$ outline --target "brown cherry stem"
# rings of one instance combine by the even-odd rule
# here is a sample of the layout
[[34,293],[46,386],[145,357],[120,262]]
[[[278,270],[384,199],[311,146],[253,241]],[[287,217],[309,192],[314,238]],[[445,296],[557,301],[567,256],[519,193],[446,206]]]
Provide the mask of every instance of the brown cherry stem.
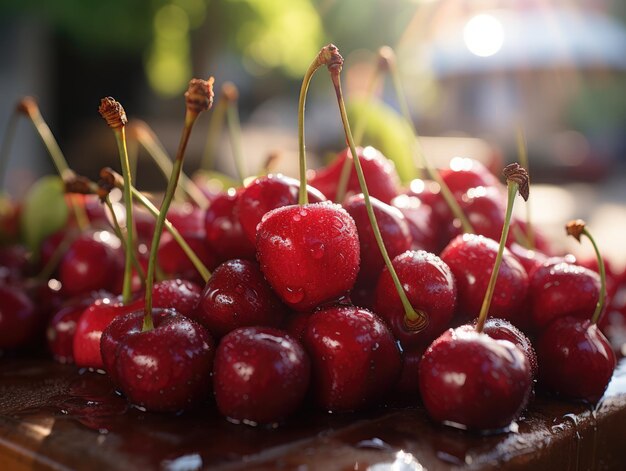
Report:
[[602,255],[594,239],[587,229],[585,221],[579,219],[567,222],[566,229],[567,234],[573,236],[579,242],[581,242],[581,236],[584,235],[589,239],[593,247],[597,260],[601,286],[598,301],[595,310],[591,319],[592,324],[597,324],[603,311],[606,298],[606,271]]
[[506,178],[508,191],[506,212],[497,255],[491,274],[476,326],[476,332],[482,332],[487,318],[490,306],[494,293],[496,283],[502,260],[510,225],[515,198],[518,192],[527,201],[529,193],[529,179],[528,174],[525,169],[516,163],[512,163],[504,168],[503,172]]
[[166,216],[173,198],[182,168],[183,161],[186,149],[192,129],[200,113],[207,110],[212,106],[213,96],[213,80],[212,76],[208,81],[197,79],[192,79],[189,84],[189,88],[185,94],[186,105],[185,122],[173,168],[155,226],[155,229],[151,244],[146,279],[145,308],[144,312],[143,331],[148,331],[154,328],[152,316],[152,292],[156,269],[157,252]]
[[[382,238],[378,224],[372,207],[369,193],[360,161],[358,157],[353,159],[358,179],[364,198],[367,213],[379,249],[391,276],[405,311],[405,324],[411,330],[416,331],[420,331],[426,328],[428,324],[428,318],[424,312],[413,308],[407,296],[390,259]],[[352,154],[356,156],[356,148],[351,132],[341,88],[340,74],[343,66],[343,60],[337,48],[332,44],[327,46],[332,53],[331,57],[327,64],[335,90],[342,123],[344,128],[345,136]]]

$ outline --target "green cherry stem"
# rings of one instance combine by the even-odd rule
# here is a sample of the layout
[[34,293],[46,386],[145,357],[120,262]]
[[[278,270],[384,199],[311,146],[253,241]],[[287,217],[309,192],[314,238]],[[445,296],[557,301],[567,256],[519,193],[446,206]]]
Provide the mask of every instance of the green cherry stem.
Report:
[[[378,246],[387,268],[391,276],[405,311],[405,323],[407,327],[414,331],[420,331],[426,328],[428,324],[428,319],[425,313],[419,310],[415,310],[410,303],[390,259],[384,244],[376,218],[372,207],[369,193],[359,158],[353,158],[356,172],[364,199],[369,220]],[[344,129],[347,142],[353,155],[357,155],[346,111],[341,88],[340,74],[342,69],[343,59],[335,46],[331,45],[332,56],[327,64],[335,90],[340,112],[341,119]]]
[[516,163],[512,163],[504,168],[503,172],[506,178],[507,184],[507,207],[497,255],[482,305],[476,326],[476,332],[482,332],[485,324],[490,306],[494,293],[496,283],[502,260],[509,229],[515,198],[518,192],[527,201],[529,193],[529,179],[528,174],[525,169]]
[[244,166],[244,158],[242,146],[242,134],[237,102],[239,94],[236,86],[230,82],[225,82],[222,87],[222,92],[223,101],[227,104],[226,117],[229,134],[231,149],[233,154],[235,166],[241,186],[244,186],[244,181],[246,173]]
[[[173,171],[173,164],[171,159],[158,139],[146,122],[133,120],[130,124],[129,135],[143,147],[167,180]],[[204,210],[208,207],[208,201],[206,197],[200,189],[185,173],[181,171],[180,178],[180,187],[177,187],[175,196],[181,200],[185,199],[182,193],[186,193],[189,198],[200,208]]]
[[409,125],[413,135],[415,148],[418,159],[418,164],[424,168],[432,180],[433,180],[439,185],[442,196],[453,214],[460,222],[465,233],[473,233],[475,232],[471,224],[463,212],[451,191],[440,175],[438,171],[431,165],[423,151],[415,125],[411,116],[406,97],[402,85],[393,50],[388,47],[385,51],[385,56],[388,62],[388,69],[391,76],[398,102],[404,119]]
[[[527,151],[527,144],[524,130],[521,124],[517,126],[516,133],[516,139],[518,156],[521,166],[525,168],[529,173],[529,161]],[[530,204],[526,204],[526,230],[525,239],[530,249],[532,250],[536,249],[534,229],[532,225],[531,210]]]
[[305,106],[308,89],[312,78],[316,71],[323,65],[327,64],[330,59],[331,53],[331,48],[337,49],[334,45],[330,44],[322,48],[316,57],[309,66],[304,76],[300,91],[298,109],[298,129],[299,151],[299,173],[300,177],[299,200],[300,205],[308,204],[307,183],[306,174],[307,168],[306,159],[305,136],[304,126],[305,116]]
[[166,190],[155,225],[155,229],[151,244],[146,279],[145,305],[143,326],[142,331],[148,331],[153,329],[152,309],[153,305],[152,293],[156,269],[157,252],[166,216],[173,198],[182,168],[183,161],[186,149],[192,129],[200,113],[207,110],[211,107],[213,99],[213,77],[208,80],[192,79],[189,84],[189,88],[185,94],[186,106],[185,121],[178,149]]
[[586,227],[586,224],[583,220],[579,219],[577,220],[573,220],[567,223],[566,228],[567,234],[573,236],[580,242],[581,235],[586,236],[592,244],[597,260],[601,286],[600,289],[599,298],[595,310],[591,319],[592,324],[597,324],[603,311],[606,297],[606,271],[602,255],[594,239]]
[[123,196],[126,214],[125,264],[122,293],[122,303],[126,305],[131,302],[132,294],[132,259],[130,252],[134,250],[133,223],[133,211],[132,196],[129,190],[132,182],[129,159],[126,146],[125,127],[127,123],[127,118],[124,109],[120,103],[111,97],[106,97],[101,100],[99,111],[100,113],[114,133],[117,143],[124,182],[124,187]]

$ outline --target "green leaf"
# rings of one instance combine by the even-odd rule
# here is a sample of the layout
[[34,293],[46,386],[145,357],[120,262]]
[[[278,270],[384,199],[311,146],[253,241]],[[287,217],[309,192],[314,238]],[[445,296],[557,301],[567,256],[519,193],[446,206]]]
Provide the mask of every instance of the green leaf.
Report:
[[38,256],[41,243],[48,236],[64,227],[68,220],[69,210],[65,198],[64,185],[61,179],[55,176],[44,176],[35,183],[29,190],[24,200],[20,223],[24,242],[34,255]]

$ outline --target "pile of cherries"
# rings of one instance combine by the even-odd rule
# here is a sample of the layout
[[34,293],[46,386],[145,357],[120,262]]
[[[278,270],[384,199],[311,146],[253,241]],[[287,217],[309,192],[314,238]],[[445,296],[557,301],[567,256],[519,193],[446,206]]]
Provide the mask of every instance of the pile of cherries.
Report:
[[[67,195],[68,205],[86,214],[89,226],[81,229],[74,212],[63,229],[45,237],[37,259],[21,244],[15,230],[20,204],[3,213],[0,229],[7,241],[0,249],[0,350],[11,351],[32,348],[44,336],[56,361],[104,371],[133,405],[154,411],[180,411],[214,399],[219,412],[231,421],[252,424],[279,423],[307,403],[326,411],[354,411],[380,404],[395,393],[424,405],[432,420],[472,430],[505,430],[527,405],[536,381],[540,388],[569,398],[593,402],[600,399],[612,375],[617,359],[604,333],[626,323],[626,305],[619,305],[626,277],[594,262],[577,262],[573,256],[555,253],[535,229],[530,250],[527,225],[514,218],[504,232],[503,251],[498,241],[509,222],[506,187],[478,161],[454,158],[449,168],[439,170],[440,183],[420,179],[403,188],[392,163],[373,147],[346,149],[327,167],[306,173],[306,183],[278,174],[259,175],[244,186],[216,193],[206,189],[207,209],[189,203],[168,205],[181,173],[175,167],[157,220],[131,201],[132,181],[124,163],[126,115],[118,102],[106,98],[100,110],[119,140],[123,177],[106,170],[100,183],[87,182],[81,195]],[[175,163],[182,163],[188,134],[198,113],[212,107],[212,81],[196,81],[187,93],[185,128]],[[127,225],[116,232],[105,204],[114,186],[124,189]],[[442,196],[441,181],[447,187],[475,232],[467,234]],[[198,259],[193,263],[176,238],[162,229],[171,225]],[[341,205],[334,202],[345,165],[350,166]],[[579,222],[569,228],[573,236],[589,235]],[[359,162],[368,187],[364,192],[355,164]],[[380,253],[376,231],[382,236],[387,255]],[[508,180],[509,188],[521,189],[525,182]],[[396,276],[413,313],[398,292]],[[375,214],[376,229],[368,213]]]

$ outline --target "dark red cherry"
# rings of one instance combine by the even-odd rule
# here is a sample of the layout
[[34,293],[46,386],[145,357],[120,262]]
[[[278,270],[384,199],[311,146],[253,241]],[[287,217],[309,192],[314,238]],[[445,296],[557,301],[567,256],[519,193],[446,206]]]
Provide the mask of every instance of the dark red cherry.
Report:
[[[180,278],[188,280],[198,284],[203,285],[204,281],[202,277],[176,240],[168,233],[164,233],[161,238],[157,255],[158,265],[167,278]],[[203,234],[182,234],[183,238],[203,264],[210,270],[214,268],[217,264],[215,255],[209,247]]]
[[401,211],[407,221],[412,238],[411,250],[424,250],[430,252],[438,252],[439,244],[439,222],[432,208],[421,201],[418,197],[406,195],[399,195],[392,200],[391,205]]
[[310,380],[310,361],[301,344],[287,333],[277,329],[266,327],[244,327],[233,330],[222,339],[216,351],[213,377],[215,398],[219,412],[231,420],[250,424],[278,422],[293,413],[301,404],[307,391]]
[[143,300],[139,300],[127,305],[122,304],[120,297],[105,297],[95,301],[85,309],[79,318],[76,327],[73,343],[73,354],[75,363],[79,366],[94,368],[103,368],[103,363],[100,351],[100,340],[103,330],[110,324],[113,319],[117,317],[139,309],[143,306]]
[[40,330],[40,317],[34,304],[20,287],[16,285],[12,285],[0,284],[0,350],[19,348],[31,342]]
[[442,333],[450,324],[456,308],[457,292],[454,276],[448,265],[435,255],[424,251],[408,251],[392,259],[392,263],[410,302],[413,308],[424,313],[429,321],[425,330],[417,332],[407,327],[404,308],[388,270],[384,268],[376,287],[376,293],[375,312],[385,320],[403,347],[414,347],[420,344],[428,344]]
[[515,257],[522,265],[525,269],[528,275],[530,276],[531,272],[542,264],[548,257],[543,253],[537,250],[530,250],[515,242],[513,242],[508,248]]
[[456,157],[451,160],[449,168],[445,168],[439,171],[443,180],[453,194],[460,195],[466,192],[471,188],[492,186],[497,187],[501,187],[499,180],[480,162],[475,159]]
[[312,361],[312,384],[319,407],[329,411],[342,411],[357,410],[376,403],[392,388],[399,376],[401,368],[401,355],[393,336],[384,322],[371,312],[357,307],[330,307],[313,313],[308,321],[303,341]]
[[[271,210],[280,207],[297,204],[300,184],[298,180],[278,174],[269,174],[255,179],[245,187],[237,199],[236,212],[244,232],[252,244],[256,244],[256,233],[257,227],[264,215]],[[325,201],[324,195],[314,188],[307,185],[308,201],[314,203]]]
[[542,266],[534,270],[530,279],[529,297],[533,328],[538,329],[543,329],[552,321],[557,318],[567,316],[586,319],[591,317],[595,309],[598,300],[600,289],[600,282],[598,274],[584,267],[567,263],[558,263],[554,265],[546,262]]
[[198,306],[192,317],[203,325],[217,338],[221,337],[238,327],[253,326],[266,326],[277,327],[281,326],[285,317],[287,310],[265,280],[258,264],[254,261],[235,259],[223,263],[213,273],[202,293]]
[[[465,234],[454,238],[440,254],[441,259],[449,266],[454,275],[457,286],[458,298],[457,317],[462,323],[478,316],[487,288],[498,250],[498,242],[479,235]],[[527,316],[522,310],[528,290],[528,277],[524,268],[509,251],[505,248],[495,287],[495,292],[489,310],[489,315],[511,320],[515,325],[517,316]]]
[[263,274],[278,296],[290,307],[299,311],[308,311],[323,303],[339,298],[351,289],[356,279],[359,268],[359,241],[354,221],[344,209],[331,203],[318,203],[314,204],[286,206],[271,211],[264,216],[257,229],[257,255]]
[[158,308],[167,309],[172,309],[185,316],[193,318],[193,314],[197,307],[201,298],[202,288],[195,283],[187,280],[179,279],[170,279],[158,282],[153,285],[153,306]]
[[146,331],[131,330],[126,336],[120,339],[115,366],[120,389],[132,404],[154,411],[178,411],[191,408],[209,397],[211,385],[211,374],[215,349],[211,336],[201,325],[171,310],[170,315],[158,316],[153,314],[154,328]]
[[[398,195],[398,190],[400,183],[398,175],[392,162],[379,151],[372,147],[357,147],[356,151],[359,157],[370,195],[385,203],[389,204],[394,197]],[[353,158],[350,150],[346,147],[333,162],[326,167],[312,172],[308,183],[320,191],[330,200],[335,202],[337,187],[342,169],[346,158]],[[352,164],[347,189],[347,195],[361,193],[357,175]]]
[[427,347],[426,345],[417,345],[419,346],[403,350],[403,358],[401,374],[399,379],[394,388],[395,391],[404,396],[416,396],[419,392],[419,364],[424,353]]
[[183,235],[194,234],[204,235],[205,231],[205,212],[190,203],[183,203],[185,204],[172,205],[168,211],[167,218],[176,229]]
[[555,320],[542,332],[537,341],[536,346],[539,364],[539,384],[549,390],[571,398],[584,400],[590,402],[597,402],[602,396],[613,374],[616,364],[616,358],[608,341],[596,325],[587,320],[570,317],[562,317]]
[[[360,246],[361,266],[357,282],[371,285],[376,282],[385,263],[380,253],[368,215],[363,194],[350,196],[343,206],[353,219],[357,228]],[[408,224],[404,216],[399,210],[372,197],[370,199],[381,235],[390,259],[408,250],[411,246],[412,240]]]
[[242,190],[231,189],[223,193],[212,202],[205,214],[205,222],[206,240],[219,262],[236,258],[255,259],[255,247],[245,235],[235,208],[239,196]]
[[18,282],[25,276],[27,276],[29,261],[29,251],[25,246],[17,244],[5,246],[0,246],[0,282]]
[[[504,219],[506,207],[506,200],[500,189],[495,187],[481,187],[483,186],[470,189],[457,198],[461,209],[472,226],[476,234],[479,234],[494,240],[500,240]],[[456,220],[451,220],[447,228],[451,238],[461,233],[460,223]],[[514,240],[510,236],[508,240]]]
[[433,420],[446,424],[473,430],[499,430],[508,426],[519,414],[527,402],[532,386],[531,368],[526,357],[519,348],[509,341],[495,340],[486,334],[462,329],[449,329],[431,344],[424,354],[419,366],[419,381],[420,391],[425,408]]
[[118,272],[123,269],[123,256],[119,239],[109,231],[99,231],[91,233],[85,233],[79,236],[70,246],[68,251],[62,259],[59,268],[59,279],[63,286],[63,291],[69,296],[75,296],[92,291],[96,291],[101,289],[108,290],[112,288]]

